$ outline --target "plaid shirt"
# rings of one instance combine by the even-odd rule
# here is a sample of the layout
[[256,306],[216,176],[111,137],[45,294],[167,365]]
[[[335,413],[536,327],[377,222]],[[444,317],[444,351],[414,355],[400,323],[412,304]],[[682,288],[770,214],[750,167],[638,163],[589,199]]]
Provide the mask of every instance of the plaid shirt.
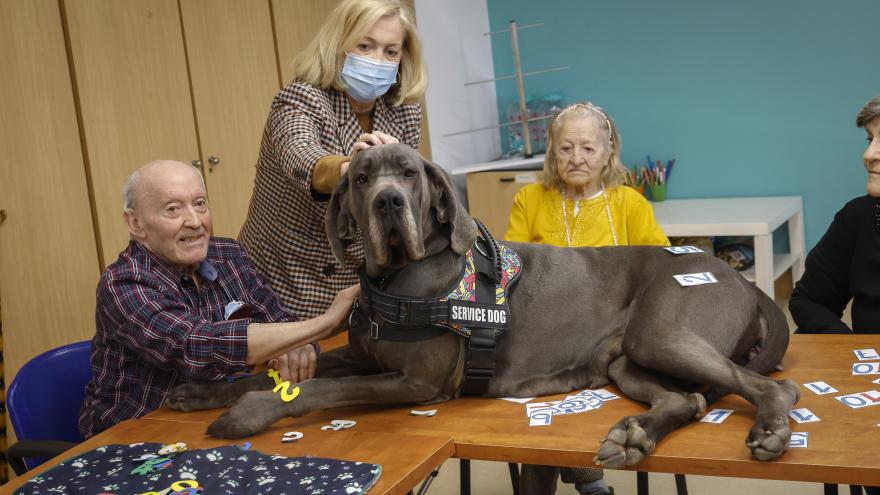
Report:
[[[123,420],[137,418],[161,406],[168,392],[179,383],[194,380],[218,380],[229,374],[246,369],[247,327],[252,322],[296,321],[297,317],[283,307],[278,297],[257,273],[254,265],[239,244],[231,239],[211,238],[206,259],[198,268],[202,280],[200,291],[189,276],[180,273],[134,241],[104,273],[97,288],[96,333],[92,341],[91,362],[92,376],[80,414],[79,425],[82,435],[89,437]],[[224,309],[233,300],[249,304],[251,311],[250,318],[225,320]]]
[[[302,318],[312,318],[326,310],[338,291],[358,282],[356,270],[365,257],[361,236],[346,249],[346,265],[341,267],[331,252],[325,230],[325,217],[329,196],[319,197],[311,195],[312,173],[318,160],[327,155],[349,156],[363,130],[344,93],[331,89],[323,90],[296,80],[283,89],[273,101],[264,132],[249,211],[239,236],[262,274],[278,293],[284,304]],[[386,133],[415,148],[419,144],[421,116],[419,105],[406,104],[392,107],[379,97],[374,110],[373,130]]]

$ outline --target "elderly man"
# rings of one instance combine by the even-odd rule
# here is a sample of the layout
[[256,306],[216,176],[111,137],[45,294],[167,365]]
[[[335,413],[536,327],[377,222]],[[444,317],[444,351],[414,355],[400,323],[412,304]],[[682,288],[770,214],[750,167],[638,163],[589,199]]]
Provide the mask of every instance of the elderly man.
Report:
[[278,297],[257,273],[254,264],[235,240],[211,237],[211,219],[204,181],[198,169],[178,161],[158,161],[147,164],[131,175],[124,188],[124,216],[131,238],[128,248],[104,272],[97,289],[96,334],[92,342],[91,364],[93,373],[79,419],[80,431],[87,438],[121,421],[141,416],[161,406],[168,392],[181,381],[216,380],[276,357],[284,379],[299,381],[314,375],[315,349],[309,344],[344,329],[349,311],[360,289],[356,286],[341,291],[324,314],[303,322],[282,306]]

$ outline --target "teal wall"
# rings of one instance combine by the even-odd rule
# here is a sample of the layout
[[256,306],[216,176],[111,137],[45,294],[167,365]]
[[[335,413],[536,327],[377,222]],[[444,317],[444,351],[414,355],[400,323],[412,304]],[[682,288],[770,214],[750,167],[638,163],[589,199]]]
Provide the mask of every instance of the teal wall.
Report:
[[[526,78],[526,93],[537,95],[561,91],[569,102],[587,98],[608,110],[621,128],[624,164],[642,163],[647,152],[659,159],[678,158],[667,192],[670,198],[795,195],[804,197],[807,249],[811,248],[825,231],[835,213],[849,199],[864,194],[866,178],[861,157],[866,144],[864,131],[855,127],[855,115],[863,103],[880,92],[880,0],[735,0],[632,0],[606,1],[584,0],[487,0],[491,30],[505,29],[510,19],[521,25],[543,22],[546,26],[519,32],[524,71],[567,65],[573,69]],[[495,76],[514,73],[509,36],[492,36]],[[497,82],[500,117],[506,119],[507,104],[517,96],[514,82]]]

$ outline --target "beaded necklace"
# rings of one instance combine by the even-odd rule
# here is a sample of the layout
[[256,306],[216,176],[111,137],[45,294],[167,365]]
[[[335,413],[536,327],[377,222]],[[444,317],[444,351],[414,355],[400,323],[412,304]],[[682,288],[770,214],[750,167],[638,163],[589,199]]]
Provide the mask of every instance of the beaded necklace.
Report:
[[[614,246],[618,246],[618,240],[615,231],[607,193],[603,183],[601,186],[601,190],[604,200],[604,204],[608,220]],[[569,228],[569,224],[566,201],[566,192],[562,190],[562,205],[565,234],[568,247],[572,247],[572,233]],[[576,212],[578,208],[578,200],[575,200]]]

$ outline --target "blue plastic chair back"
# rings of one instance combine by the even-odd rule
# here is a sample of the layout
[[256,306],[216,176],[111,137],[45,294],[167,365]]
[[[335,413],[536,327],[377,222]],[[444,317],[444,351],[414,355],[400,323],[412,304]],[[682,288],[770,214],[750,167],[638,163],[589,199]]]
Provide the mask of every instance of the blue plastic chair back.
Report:
[[[59,440],[79,443],[84,440],[78,430],[78,415],[85,396],[85,388],[91,377],[90,357],[91,341],[83,341],[59,347],[39,355],[29,361],[18,371],[7,392],[7,408],[16,437],[20,440]],[[38,465],[39,461],[26,459],[28,470]]]

